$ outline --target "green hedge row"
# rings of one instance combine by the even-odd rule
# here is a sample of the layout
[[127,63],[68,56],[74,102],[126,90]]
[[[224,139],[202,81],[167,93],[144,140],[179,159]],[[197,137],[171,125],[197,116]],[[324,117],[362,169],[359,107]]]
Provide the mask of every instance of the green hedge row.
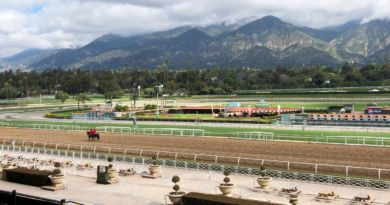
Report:
[[182,204],[185,205],[269,205],[272,203],[268,202],[262,202],[253,200],[241,199],[231,197],[227,197],[222,195],[214,195],[199,193],[192,192],[187,194],[182,197]]
[[152,104],[147,104],[144,109],[146,110],[153,109],[157,109],[157,105],[154,104],[150,105]]
[[50,185],[50,179],[47,177],[53,173],[49,171],[32,170],[24,168],[16,168],[18,169],[4,170],[2,170],[6,172],[6,174],[7,181],[23,184],[34,186],[38,186],[38,187]]
[[49,118],[64,119],[72,119],[72,117],[70,116],[65,116],[54,114],[51,112],[47,112],[45,115],[45,117]]

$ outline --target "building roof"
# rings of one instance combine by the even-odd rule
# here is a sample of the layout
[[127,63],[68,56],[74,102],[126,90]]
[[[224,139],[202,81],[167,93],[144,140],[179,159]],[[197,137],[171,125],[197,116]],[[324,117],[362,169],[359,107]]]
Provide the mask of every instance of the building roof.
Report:
[[[276,112],[279,110],[275,107],[271,108],[258,108],[252,107],[251,110],[252,112],[259,113]],[[213,108],[210,106],[202,106],[198,107],[185,107],[173,108],[173,109],[192,110],[196,109],[201,110],[210,110]],[[248,107],[228,107],[228,112],[248,112]],[[284,107],[286,108],[281,108],[281,112],[293,112],[300,110],[297,108],[290,108]],[[213,107],[214,110],[220,109],[220,107]],[[221,107],[221,109],[224,109],[224,107]]]

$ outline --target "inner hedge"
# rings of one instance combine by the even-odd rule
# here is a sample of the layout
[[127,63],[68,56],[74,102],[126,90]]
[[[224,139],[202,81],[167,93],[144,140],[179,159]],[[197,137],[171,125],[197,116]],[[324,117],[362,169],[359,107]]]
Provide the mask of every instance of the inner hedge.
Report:
[[47,177],[53,173],[49,171],[32,170],[30,169],[20,168],[16,168],[18,169],[2,170],[6,172],[6,175],[7,181],[23,184],[34,186],[38,186],[38,187],[50,185],[50,179]]

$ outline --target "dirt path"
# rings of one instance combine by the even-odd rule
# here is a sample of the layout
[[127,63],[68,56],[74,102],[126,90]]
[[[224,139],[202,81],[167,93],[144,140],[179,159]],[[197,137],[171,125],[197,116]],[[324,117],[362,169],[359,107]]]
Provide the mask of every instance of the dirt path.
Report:
[[[240,157],[279,160],[297,162],[307,162],[321,164],[328,164],[343,165],[363,167],[370,167],[390,169],[390,148],[353,146],[315,144],[273,141],[261,141],[239,140],[222,138],[188,137],[163,136],[116,134],[101,133],[101,138],[99,142],[89,142],[86,133],[82,132],[60,131],[26,130],[20,129],[0,128],[0,138],[5,139],[11,139],[36,141],[62,143],[106,147],[136,149],[167,151],[186,153],[209,154],[216,155]],[[271,167],[276,166],[282,168],[274,164],[267,164]],[[312,169],[312,167],[300,168],[296,169]],[[345,173],[343,168],[339,173]]]

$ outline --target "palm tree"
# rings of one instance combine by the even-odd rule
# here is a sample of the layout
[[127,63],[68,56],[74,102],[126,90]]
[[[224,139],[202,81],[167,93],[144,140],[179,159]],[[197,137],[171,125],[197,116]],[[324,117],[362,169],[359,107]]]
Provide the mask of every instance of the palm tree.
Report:
[[130,99],[134,101],[134,108],[136,108],[136,102],[139,98],[138,93],[133,93],[132,97],[131,95],[130,98]]
[[[85,107],[84,105],[86,100],[87,101],[91,101],[91,100],[86,93],[82,93],[78,94],[75,98],[76,102],[77,100],[79,105],[80,100],[82,102],[83,106],[83,111]],[[79,106],[78,109],[79,111]]]
[[26,85],[26,103],[28,106],[28,95],[27,82],[28,77],[26,75],[24,78]]
[[8,97],[8,91],[9,83],[7,82],[5,82],[4,85],[7,89],[7,106],[9,104]]
[[186,63],[188,67],[187,74],[188,74],[187,85],[188,83],[187,88],[188,86],[187,91],[187,98],[189,94],[189,88],[190,84],[189,77],[190,63],[188,60]]
[[19,80],[18,83],[20,87],[20,92],[22,99],[22,106],[23,104],[23,91],[22,93],[23,81],[21,80]]
[[165,69],[167,66],[169,62],[169,59],[166,58],[164,61],[163,68],[164,68],[163,73],[163,83],[162,84],[166,83],[165,82]]
[[138,75],[139,67],[137,66],[136,65],[134,69],[136,76],[136,85],[138,85]]

